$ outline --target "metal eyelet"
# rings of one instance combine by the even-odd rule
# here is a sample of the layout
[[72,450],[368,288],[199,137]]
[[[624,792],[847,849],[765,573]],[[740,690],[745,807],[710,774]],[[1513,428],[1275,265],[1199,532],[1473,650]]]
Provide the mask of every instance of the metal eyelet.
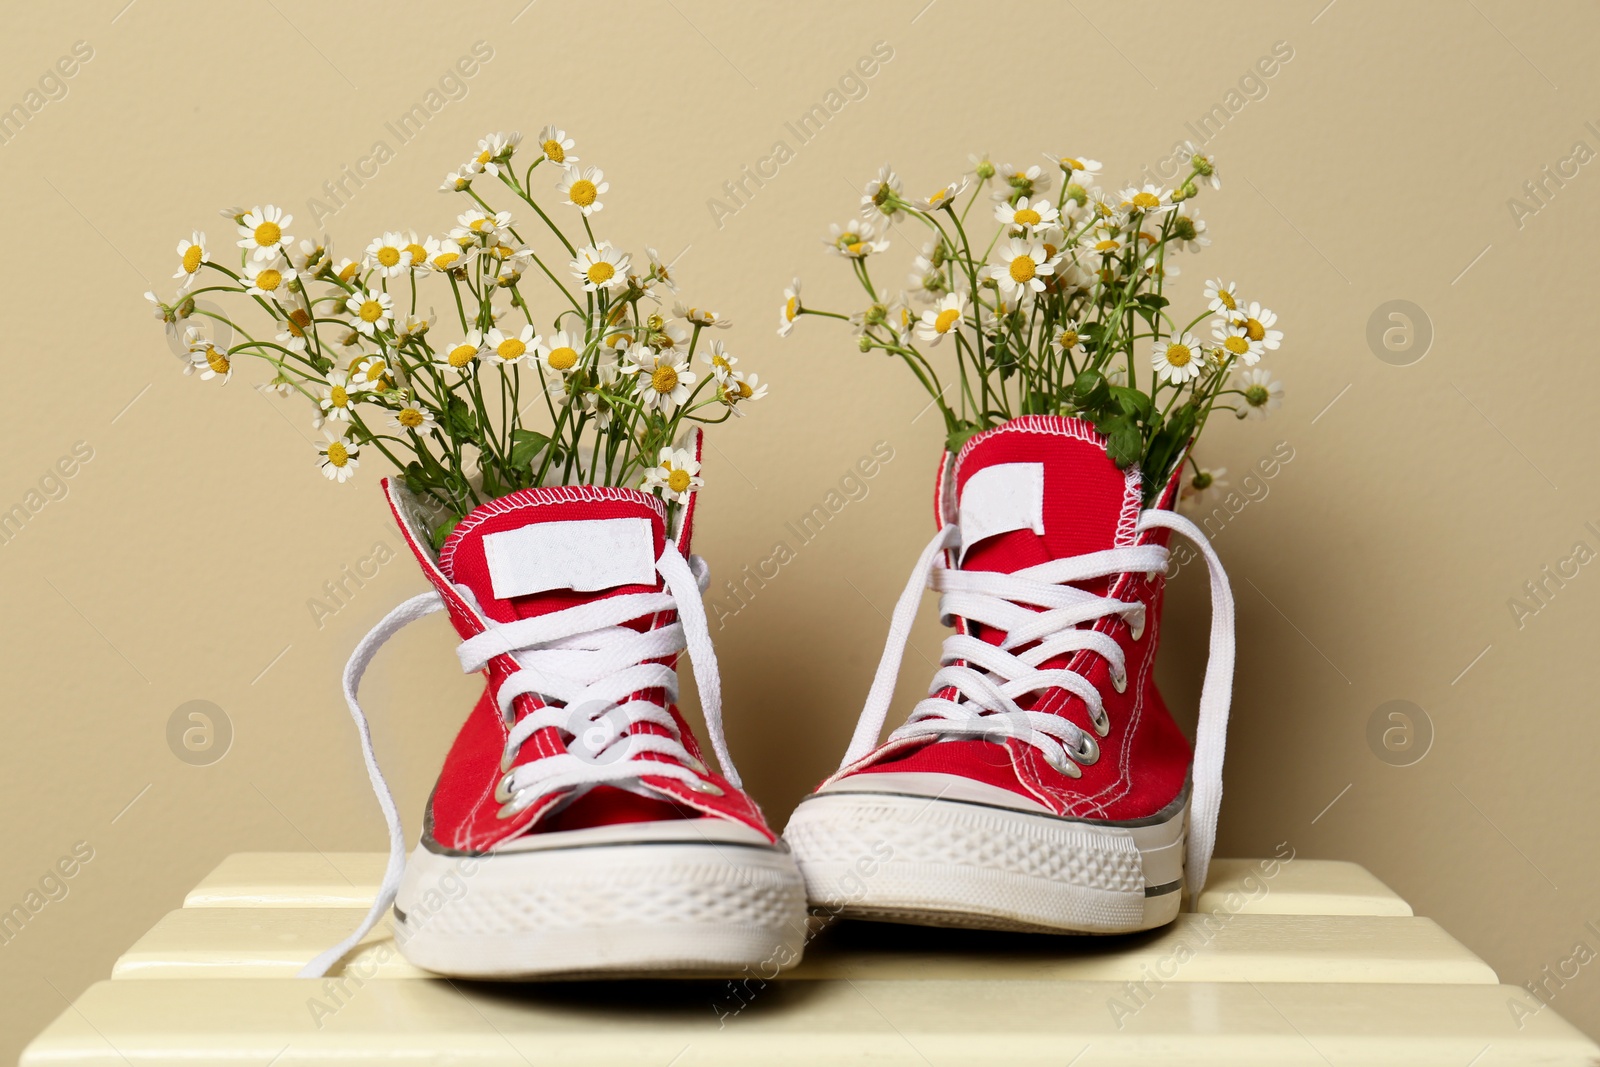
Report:
[[1125,693],[1128,687],[1128,678],[1125,671],[1119,674],[1114,672],[1111,676],[1111,681],[1113,689],[1119,694]]
[[1134,613],[1134,620],[1129,622],[1131,640],[1136,642],[1141,640],[1144,634],[1146,626],[1146,613],[1142,604],[1138,611]]
[[1110,730],[1110,721],[1103,708],[1091,710],[1090,715],[1091,724],[1100,738],[1106,737]]
[[503,804],[507,804],[515,799],[515,794],[511,788],[511,774],[505,774],[499,779],[494,794],[494,798]]
[[1084,766],[1091,766],[1098,761],[1100,754],[1100,749],[1094,738],[1087,734],[1081,734],[1080,743],[1076,751],[1071,752],[1075,762]]
[[714,796],[721,796],[726,792],[714,783],[699,778],[686,783],[691,790],[704,794]]
[[1072,778],[1081,778],[1081,769],[1070,759],[1064,757],[1059,759],[1046,754],[1045,759],[1048,764],[1059,773]]

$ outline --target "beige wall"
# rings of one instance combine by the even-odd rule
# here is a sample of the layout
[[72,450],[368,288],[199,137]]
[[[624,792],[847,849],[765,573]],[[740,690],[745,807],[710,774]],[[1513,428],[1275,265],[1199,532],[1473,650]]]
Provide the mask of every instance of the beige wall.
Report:
[[[175,241],[196,225],[225,237],[219,206],[277,201],[311,234],[307,199],[384,139],[396,155],[327,225],[347,252],[384,227],[443,228],[454,205],[432,189],[484,131],[562,121],[614,184],[604,222],[625,244],[677,253],[689,295],[737,320],[728,341],[774,388],[757,416],[715,433],[698,548],[724,578],[755,562],[880,439],[895,458],[719,635],[733,748],[775,821],[841,754],[881,644],[887,611],[929,529],[938,430],[908,375],[814,319],[781,345],[773,335],[780,288],[800,271],[815,302],[842,302],[850,290],[816,241],[885,158],[919,190],[953,175],[974,149],[1029,162],[1041,151],[1088,152],[1122,179],[1163,154],[1282,41],[1294,56],[1210,137],[1226,186],[1200,200],[1217,242],[1181,281],[1236,276],[1283,315],[1289,403],[1273,422],[1215,425],[1201,455],[1236,475],[1286,441],[1295,456],[1216,537],[1240,603],[1240,660],[1220,851],[1261,854],[1286,840],[1301,854],[1361,861],[1514,981],[1563,964],[1600,914],[1592,833],[1595,655],[1600,565],[1584,566],[1519,627],[1507,601],[1596,534],[1594,327],[1588,315],[1600,180],[1583,167],[1517,220],[1507,202],[1584,144],[1600,149],[1599,16],[1589,4],[1327,2],[1181,5],[844,4],[428,5],[408,9],[283,1],[260,7],[99,0],[91,5],[37,5],[0,40],[0,107],[17,102],[80,40],[94,55],[0,150],[7,417],[0,421],[0,511],[12,507],[79,441],[93,456],[0,552],[6,762],[0,911],[20,901],[80,841],[93,857],[0,953],[0,1057],[9,1057],[223,856],[236,850],[379,849],[384,836],[337,689],[338,669],[360,634],[423,581],[396,558],[319,628],[307,600],[394,538],[370,467],[344,488],[316,476],[308,427],[251,391],[248,372],[223,389],[182,376],[140,294],[169,288]],[[445,621],[436,618],[395,641],[368,689],[382,755],[412,826],[473,685],[458,674]],[[894,56],[745,206],[716,225],[706,201],[754,162],[880,40]],[[1177,580],[1163,669],[1175,705],[1196,698],[1206,622],[1203,583],[1192,573]],[[219,763],[189,767],[168,749],[167,719],[190,699],[223,707],[235,738]],[[1389,300],[1414,301],[1432,324],[1431,350],[1410,367],[1381,362],[1367,342],[1369,318]],[[1420,763],[1388,766],[1368,743],[1369,717],[1393,699],[1424,708],[1434,740]],[[385,129],[480,40],[494,56],[408,144]],[[1600,1034],[1600,980],[1587,966],[1554,998],[1559,1011]],[[928,610],[916,640],[930,658],[941,637]],[[912,655],[900,702],[926,680]]]

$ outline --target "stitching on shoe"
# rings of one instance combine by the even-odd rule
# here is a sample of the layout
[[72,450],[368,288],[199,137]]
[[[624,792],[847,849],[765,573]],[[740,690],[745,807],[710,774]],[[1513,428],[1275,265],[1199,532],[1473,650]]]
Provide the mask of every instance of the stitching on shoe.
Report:
[[649,506],[665,523],[665,507],[659,498],[631,489],[617,487],[584,485],[544,487],[518,490],[481,505],[459,523],[439,553],[439,568],[444,569],[450,566],[456,549],[466,534],[492,517],[525,509],[579,502],[626,502]]

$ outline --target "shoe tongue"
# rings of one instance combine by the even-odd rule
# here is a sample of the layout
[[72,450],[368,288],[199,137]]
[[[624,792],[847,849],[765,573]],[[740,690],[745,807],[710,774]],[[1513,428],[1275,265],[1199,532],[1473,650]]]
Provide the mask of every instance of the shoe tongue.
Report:
[[1142,494],[1137,470],[1121,471],[1105,455],[1105,439],[1083,420],[1051,416],[1024,416],[970,439],[955,461],[955,482],[962,539],[962,569],[1011,572],[1055,559],[1132,544]]
[[658,498],[630,489],[595,486],[562,486],[520,490],[477,507],[456,526],[439,551],[439,567],[450,582],[470,588],[486,616],[501,623],[532,617],[612,595],[656,590],[662,586],[655,567],[665,538],[664,509]]

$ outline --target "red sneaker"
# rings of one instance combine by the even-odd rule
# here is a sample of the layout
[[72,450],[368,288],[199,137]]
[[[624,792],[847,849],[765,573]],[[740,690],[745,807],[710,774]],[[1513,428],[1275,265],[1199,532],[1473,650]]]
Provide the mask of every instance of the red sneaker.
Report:
[[[312,962],[302,974],[319,977],[368,932],[393,901],[396,938],[404,955],[419,967],[454,976],[488,978],[737,972],[758,967],[766,977],[800,960],[806,919],[803,885],[792,859],[740,785],[722,738],[719,679],[701,601],[707,568],[688,552],[692,510],[670,531],[660,499],[633,490],[590,486],[525,489],[483,504],[458,525],[435,557],[414,499],[398,483],[385,480],[385,490],[404,535],[435,590],[400,605],[359,645],[346,670],[345,691],[391,836],[390,864],[378,899],[359,931]],[[401,822],[378,767],[355,689],[378,646],[404,624],[443,608],[464,640],[457,651],[465,671],[486,671],[488,685],[457,736],[427,806],[421,840],[406,863]],[[713,746],[724,774],[709,769],[676,706],[678,653],[688,648]]]
[[[1119,471],[1105,455],[1103,439],[1082,420],[1029,415],[972,438],[957,456],[944,455],[935,501],[940,532],[928,546],[894,612],[888,643],[842,768],[800,804],[784,833],[801,867],[811,904],[846,916],[930,925],[1040,931],[1112,933],[1150,929],[1176,917],[1185,883],[1197,897],[1213,847],[1233,664],[1233,606],[1225,575],[1199,528],[1170,510],[1176,476],[1155,508],[1143,509],[1140,471]],[[1213,579],[1211,657],[1200,701],[1195,757],[1152,682],[1170,530],[1195,540]],[[928,696],[882,746],[878,741],[921,593],[928,580],[941,596],[941,616],[958,631],[948,638]]]

